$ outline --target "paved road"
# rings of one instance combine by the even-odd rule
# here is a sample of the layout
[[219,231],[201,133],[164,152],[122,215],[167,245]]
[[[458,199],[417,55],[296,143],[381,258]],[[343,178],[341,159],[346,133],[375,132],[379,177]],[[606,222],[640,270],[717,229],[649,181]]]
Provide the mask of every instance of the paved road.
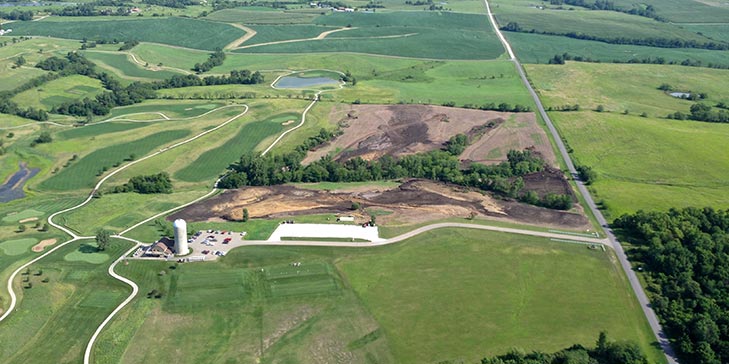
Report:
[[524,84],[534,100],[540,114],[547,125],[570,172],[575,179],[579,191],[584,198],[588,206],[605,232],[609,241],[615,252],[635,294],[652,329],[656,338],[664,352],[669,363],[674,364],[678,363],[676,356],[659,322],[655,313],[650,306],[649,300],[644,291],[626,255],[622,246],[608,225],[607,221],[596,205],[592,197],[583,182],[579,180],[576,169],[558,132],[545,110],[537,94],[530,83],[521,64],[513,53],[510,45],[499,29],[489,5],[488,0],[484,0],[488,14],[495,31],[517,69]]

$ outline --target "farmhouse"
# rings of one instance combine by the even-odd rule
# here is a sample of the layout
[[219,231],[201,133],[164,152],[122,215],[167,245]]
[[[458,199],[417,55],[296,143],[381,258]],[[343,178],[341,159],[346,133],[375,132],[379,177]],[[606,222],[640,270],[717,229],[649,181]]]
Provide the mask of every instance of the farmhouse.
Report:
[[0,36],[7,34],[12,32],[12,29],[9,29],[5,30],[0,28]]
[[168,244],[172,242],[167,238],[162,238],[150,247],[145,253],[146,256],[159,257],[165,257],[173,255],[173,253]]

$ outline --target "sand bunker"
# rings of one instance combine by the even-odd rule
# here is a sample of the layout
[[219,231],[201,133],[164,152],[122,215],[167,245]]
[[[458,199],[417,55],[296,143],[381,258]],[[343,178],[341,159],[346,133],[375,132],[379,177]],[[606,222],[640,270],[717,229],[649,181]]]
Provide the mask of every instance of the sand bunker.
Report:
[[43,251],[46,246],[50,246],[56,243],[58,239],[46,239],[39,242],[39,243],[34,246],[30,249],[34,252],[39,252]]

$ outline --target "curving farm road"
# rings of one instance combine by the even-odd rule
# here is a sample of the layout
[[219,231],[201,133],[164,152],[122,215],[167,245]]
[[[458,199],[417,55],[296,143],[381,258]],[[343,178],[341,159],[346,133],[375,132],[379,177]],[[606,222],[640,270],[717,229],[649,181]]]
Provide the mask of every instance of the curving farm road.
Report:
[[489,18],[494,30],[501,41],[511,60],[514,64],[525,86],[531,95],[539,111],[555,141],[562,157],[565,162],[570,173],[574,178],[578,189],[593,214],[605,232],[608,240],[613,248],[623,270],[624,271],[650,325],[656,339],[660,345],[666,357],[669,364],[678,364],[677,358],[663,329],[655,313],[651,307],[650,302],[642,287],[638,278],[634,271],[622,246],[613,232],[604,216],[595,203],[585,184],[579,178],[575,167],[559,133],[546,112],[536,92],[531,85],[521,64],[513,52],[511,46],[499,29],[489,4],[488,0],[484,0]]

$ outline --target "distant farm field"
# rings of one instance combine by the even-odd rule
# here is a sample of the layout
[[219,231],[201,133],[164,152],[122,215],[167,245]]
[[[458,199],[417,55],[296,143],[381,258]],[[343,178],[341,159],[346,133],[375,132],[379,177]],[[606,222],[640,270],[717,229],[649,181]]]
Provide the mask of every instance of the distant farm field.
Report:
[[671,62],[680,63],[685,60],[700,61],[702,65],[716,65],[729,66],[729,51],[681,48],[661,48],[631,45],[608,44],[603,42],[574,39],[566,37],[525,33],[505,32],[504,35],[509,39],[519,59],[526,63],[548,63],[550,58],[567,53],[573,56],[579,56],[603,62],[627,62],[631,60],[654,59],[661,57],[665,59],[666,63]]
[[90,40],[100,39],[125,41],[131,39],[148,42],[153,42],[197,49],[210,50],[223,47],[235,39],[244,35],[244,31],[226,24],[192,19],[171,17],[152,19],[101,21],[87,21],[74,18],[57,21],[18,22],[13,25],[13,35],[26,35],[47,36],[71,39],[81,39],[86,38]]
[[296,39],[313,38],[326,31],[337,29],[336,27],[328,27],[317,25],[295,25],[258,25],[250,26],[258,33],[249,40],[242,44],[242,46],[248,46],[246,45],[292,40],[290,39]]
[[[322,52],[350,52],[421,58],[450,59],[495,59],[503,53],[503,48],[490,27],[486,15],[443,12],[393,12],[391,13],[336,13],[315,18],[315,23],[323,26],[360,28],[334,33],[321,40],[276,44],[240,49],[236,52],[255,53],[299,53]],[[303,35],[297,38],[311,38]],[[347,32],[355,32],[349,36]]]
[[[605,252],[578,245],[550,242],[544,239],[487,232],[448,229],[430,232],[392,246],[369,249],[282,247],[247,247],[234,250],[219,263],[181,265],[172,270],[167,263],[132,261],[118,270],[141,284],[141,294],[101,336],[93,357],[104,362],[139,363],[146,361],[165,362],[174,356],[180,364],[204,361],[211,363],[242,362],[307,362],[313,355],[328,363],[347,356],[352,362],[417,363],[447,360],[474,362],[487,355],[505,352],[513,347],[550,351],[577,343],[591,346],[598,331],[606,330],[614,336],[638,342],[654,362],[661,362],[660,353],[651,346],[652,336],[628,285]],[[145,354],[123,348],[137,347],[152,340],[159,349]],[[153,290],[163,293],[160,299],[147,299],[144,294]],[[211,355],[194,344],[202,341],[217,354]],[[169,341],[163,332],[176,332],[176,342]],[[162,348],[177,346],[176,352]]]
[[93,99],[96,95],[104,91],[102,84],[99,80],[80,75],[73,75],[71,76],[63,77],[46,83],[40,86],[23,92],[13,97],[11,100],[26,107],[33,107],[41,109],[49,110],[61,104],[87,98]]
[[[726,22],[729,17],[729,4],[721,0],[641,0],[640,5],[652,5],[656,10],[657,14],[675,23],[680,23],[699,22],[703,23],[718,22]],[[613,3],[626,8],[630,8],[638,4],[633,0],[614,0]]]
[[233,9],[225,9],[211,13],[206,19],[217,21],[239,23],[248,25],[259,24],[307,24],[312,22],[315,18],[319,16],[319,12],[285,11],[268,8],[264,11],[258,10],[249,10],[246,8],[235,8]]

